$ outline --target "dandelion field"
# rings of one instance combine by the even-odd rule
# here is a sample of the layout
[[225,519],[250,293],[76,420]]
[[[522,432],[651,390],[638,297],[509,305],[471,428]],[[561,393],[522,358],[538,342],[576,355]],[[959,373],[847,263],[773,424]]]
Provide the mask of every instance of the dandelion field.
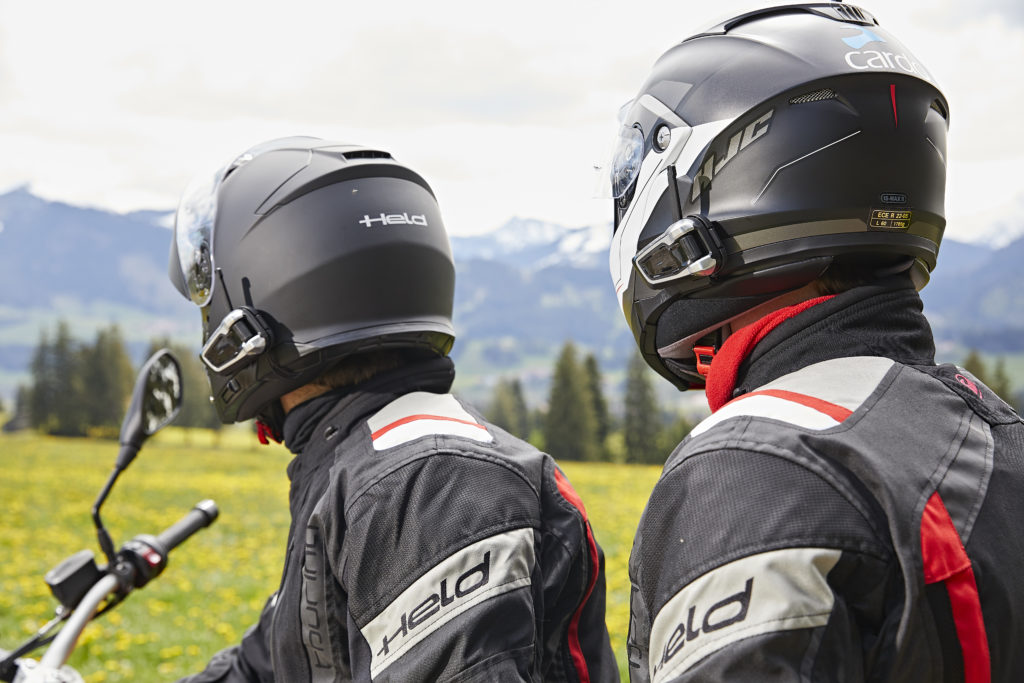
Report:
[[[282,447],[259,447],[251,433],[228,433],[213,444],[208,433],[168,429],[153,439],[119,481],[101,512],[117,546],[138,533],[156,533],[172,523],[202,498],[214,498],[221,509],[220,519],[174,551],[163,575],[87,628],[70,663],[90,683],[109,681],[170,681],[201,669],[215,652],[238,642],[248,626],[255,622],[267,597],[278,587],[288,524],[286,465],[291,455]],[[0,648],[14,649],[52,616],[56,603],[42,577],[64,557],[88,547],[101,559],[90,517],[91,506],[118,454],[116,442],[90,439],[65,439],[22,434],[0,436],[0,492],[4,521],[0,531],[0,554],[8,559],[0,565]],[[595,463],[559,463],[586,505],[596,537],[605,552],[608,590],[607,622],[621,670],[625,675],[625,642],[629,616],[628,557],[636,524],[661,468]]]

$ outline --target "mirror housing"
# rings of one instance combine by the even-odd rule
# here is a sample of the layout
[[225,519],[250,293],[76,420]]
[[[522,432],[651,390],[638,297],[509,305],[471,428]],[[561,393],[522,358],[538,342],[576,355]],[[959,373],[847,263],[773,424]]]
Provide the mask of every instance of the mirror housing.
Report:
[[121,447],[115,468],[121,470],[129,465],[145,440],[173,420],[179,411],[182,403],[182,378],[180,364],[169,350],[161,349],[152,355],[140,369],[134,389],[131,402],[122,424],[119,440]]

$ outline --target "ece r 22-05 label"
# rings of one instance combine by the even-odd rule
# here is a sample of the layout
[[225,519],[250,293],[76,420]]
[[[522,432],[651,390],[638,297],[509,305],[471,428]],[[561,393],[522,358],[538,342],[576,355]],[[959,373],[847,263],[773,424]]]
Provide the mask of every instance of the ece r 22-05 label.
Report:
[[889,210],[873,209],[870,216],[869,227],[878,229],[897,230],[904,230],[909,228],[912,218],[912,212],[908,210]]

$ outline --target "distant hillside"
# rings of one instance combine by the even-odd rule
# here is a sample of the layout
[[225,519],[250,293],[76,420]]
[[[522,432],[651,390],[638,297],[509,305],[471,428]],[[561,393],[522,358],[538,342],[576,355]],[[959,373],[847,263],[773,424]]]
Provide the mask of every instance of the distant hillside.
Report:
[[[51,329],[58,318],[69,320],[77,337],[90,339],[97,328],[117,322],[138,353],[151,338],[163,335],[198,346],[198,316],[193,308],[167,282],[170,211],[148,211],[122,215],[46,201],[23,189],[0,195],[0,396],[11,396],[17,382],[24,381],[27,364],[42,329]],[[619,374],[633,346],[608,280],[606,251],[611,237],[609,226],[568,228],[539,220],[514,218],[492,234],[451,239],[458,273],[454,320],[460,335],[453,353],[459,363],[459,389],[481,400],[500,373],[522,375],[533,398],[542,396],[553,359],[563,341],[571,338],[596,353],[609,373]],[[968,345],[999,353],[1024,351],[1024,257],[1023,238],[998,249],[946,240],[941,250],[940,265],[922,296],[942,347],[956,350]]]

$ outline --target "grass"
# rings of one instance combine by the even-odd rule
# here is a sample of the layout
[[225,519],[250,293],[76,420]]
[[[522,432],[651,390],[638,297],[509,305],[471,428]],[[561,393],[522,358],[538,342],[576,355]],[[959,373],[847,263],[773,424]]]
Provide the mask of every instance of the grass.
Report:
[[[107,681],[169,681],[201,669],[215,652],[238,642],[279,582],[288,525],[286,465],[291,455],[281,447],[261,448],[247,430],[228,430],[216,438],[208,432],[169,429],[155,437],[121,479],[102,512],[117,545],[138,533],[161,531],[202,498],[215,498],[221,510],[220,520],[175,551],[163,576],[87,629],[70,663],[91,683]],[[0,647],[13,648],[49,619],[56,604],[42,578],[61,559],[85,547],[99,553],[88,511],[113,464],[117,449],[115,442],[90,439],[63,439],[24,434],[0,436],[0,494],[7,522],[0,531],[0,553],[9,560],[0,566]],[[621,670],[625,673],[625,641],[629,617],[628,557],[636,524],[660,468],[604,464],[562,463],[563,468],[587,506],[596,538],[605,551],[608,592],[608,625]]]

